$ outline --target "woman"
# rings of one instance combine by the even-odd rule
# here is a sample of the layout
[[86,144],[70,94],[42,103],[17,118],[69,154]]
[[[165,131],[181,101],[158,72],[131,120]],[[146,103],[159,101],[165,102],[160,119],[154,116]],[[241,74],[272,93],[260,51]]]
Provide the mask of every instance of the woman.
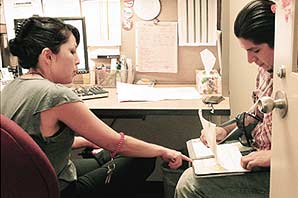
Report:
[[[71,83],[76,72],[79,59],[76,50],[80,40],[79,33],[75,27],[65,24],[57,19],[45,17],[31,17],[23,22],[16,30],[16,37],[9,41],[9,47],[12,54],[18,57],[19,63],[23,68],[29,69],[28,73],[14,80],[4,88],[1,94],[1,113],[12,119],[28,132],[39,145],[48,157],[54,167],[58,177],[60,185],[61,197],[112,197],[120,195],[127,197],[133,195],[127,195],[149,176],[154,167],[155,157],[159,156],[169,163],[170,168],[177,168],[182,164],[182,160],[191,160],[179,152],[158,145],[147,143],[124,134],[116,132],[96,117],[80,99],[68,88],[62,85]],[[75,163],[70,160],[71,148],[86,147],[103,148],[107,150],[98,154],[95,159],[83,159]],[[137,158],[124,158],[116,155],[119,154]],[[75,137],[73,133],[76,133],[82,137]],[[110,157],[115,158],[112,162]]]
[[[248,3],[239,13],[234,24],[234,32],[240,43],[241,47],[247,51],[247,58],[249,63],[255,63],[258,67],[258,72],[256,82],[256,89],[253,93],[253,101],[256,102],[261,96],[270,96],[272,92],[272,77],[274,58],[274,41],[275,15],[274,2],[266,0],[255,0]],[[189,169],[184,172],[179,181],[176,188],[176,198],[189,197],[222,197],[242,197],[240,198],[249,197],[269,197],[269,177],[270,173],[268,170],[263,172],[254,172],[242,175],[219,177],[199,178],[194,178],[192,169]],[[262,118],[262,122],[253,130],[253,136],[255,143],[256,151],[242,157],[241,164],[243,168],[251,170],[256,167],[270,167],[271,149],[272,113],[263,114],[254,108],[254,114]],[[216,137],[218,142],[229,134],[235,126],[223,127],[225,128],[217,127],[216,130],[217,135]],[[206,145],[205,131],[202,131],[201,139]]]

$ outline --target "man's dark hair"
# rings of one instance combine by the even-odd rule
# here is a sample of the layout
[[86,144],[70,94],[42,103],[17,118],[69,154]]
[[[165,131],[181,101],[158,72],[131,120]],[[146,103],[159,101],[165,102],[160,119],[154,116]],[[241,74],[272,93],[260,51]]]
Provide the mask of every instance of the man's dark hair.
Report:
[[249,40],[256,44],[266,43],[272,48],[274,48],[274,43],[275,21],[275,14],[270,7],[275,3],[268,0],[255,0],[248,3],[239,13],[234,23],[234,33],[237,38],[241,38]]

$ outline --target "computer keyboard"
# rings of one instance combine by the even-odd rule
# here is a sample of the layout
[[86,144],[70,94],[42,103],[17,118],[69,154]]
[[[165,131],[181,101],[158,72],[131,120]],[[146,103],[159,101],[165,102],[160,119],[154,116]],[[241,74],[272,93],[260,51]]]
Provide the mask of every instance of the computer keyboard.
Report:
[[91,99],[100,98],[108,97],[108,91],[103,89],[102,87],[95,85],[91,85],[93,86],[88,86],[84,87],[80,86],[81,87],[71,87],[72,91],[75,93],[83,100]]

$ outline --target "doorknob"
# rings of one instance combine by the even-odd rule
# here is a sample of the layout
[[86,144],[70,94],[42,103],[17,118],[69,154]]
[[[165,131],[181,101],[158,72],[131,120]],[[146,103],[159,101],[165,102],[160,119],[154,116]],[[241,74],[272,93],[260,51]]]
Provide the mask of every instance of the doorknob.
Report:
[[283,91],[277,91],[275,95],[275,97],[273,100],[271,97],[265,96],[259,99],[258,104],[257,104],[260,111],[264,113],[268,113],[271,112],[276,108],[282,118],[284,118],[287,113],[288,105],[286,95]]
[[279,67],[277,71],[277,76],[280,78],[285,78],[286,76],[286,70],[284,65],[283,65],[279,66]]

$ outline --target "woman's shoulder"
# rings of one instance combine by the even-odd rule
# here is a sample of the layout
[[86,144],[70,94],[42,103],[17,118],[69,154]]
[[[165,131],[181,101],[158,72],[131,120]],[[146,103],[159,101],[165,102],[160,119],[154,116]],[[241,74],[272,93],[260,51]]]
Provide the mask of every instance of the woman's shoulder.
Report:
[[40,101],[41,103],[45,103],[46,104],[41,106],[45,106],[52,107],[62,104],[72,102],[80,102],[81,100],[71,89],[61,84],[57,84],[50,81],[45,81],[42,87],[44,88],[40,89],[43,93],[41,98],[40,96]]
[[50,90],[54,92],[58,92],[59,94],[59,92],[66,93],[73,93],[71,89],[62,84],[58,84],[50,82],[49,87]]
[[52,83],[53,84],[49,84],[47,92],[51,97],[55,97],[68,98],[74,100],[80,100],[78,96],[68,87],[62,84],[58,84]]

